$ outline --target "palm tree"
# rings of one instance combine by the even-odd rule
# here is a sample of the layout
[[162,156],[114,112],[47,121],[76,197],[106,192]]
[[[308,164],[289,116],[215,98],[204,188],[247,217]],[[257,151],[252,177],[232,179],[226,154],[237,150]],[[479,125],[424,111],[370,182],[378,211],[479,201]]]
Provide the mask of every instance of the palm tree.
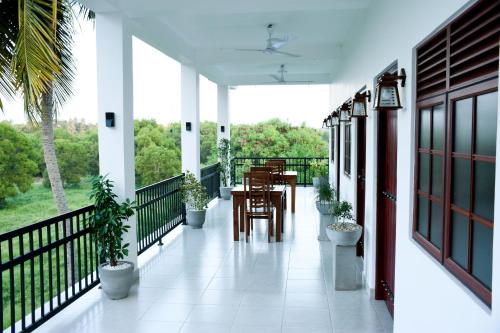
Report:
[[[76,16],[73,10],[76,6],[74,0],[17,0],[0,2],[1,15],[0,20],[0,40],[1,44],[0,59],[0,93],[6,96],[12,96],[15,91],[23,95],[26,116],[32,123],[41,125],[42,139],[44,155],[47,171],[56,205],[60,214],[68,212],[68,208],[55,152],[54,137],[54,121],[59,108],[72,94],[71,84],[74,78],[75,67],[73,61],[71,52],[73,44],[72,37],[74,33],[73,23]],[[80,7],[80,13],[92,18],[92,13]],[[0,99],[0,108],[2,104]]]
[[[30,122],[40,125],[42,134],[42,142],[46,167],[56,205],[60,214],[68,212],[68,208],[57,160],[54,141],[54,121],[59,109],[72,93],[71,84],[74,78],[75,67],[73,61],[71,52],[73,43],[72,37],[74,33],[73,22],[77,16],[73,9],[78,7],[74,0],[18,0],[17,4],[13,1],[0,1],[0,94],[7,96],[13,96],[16,92],[23,95],[25,112]],[[89,18],[93,18],[93,13],[79,6],[79,13]],[[69,270],[69,281],[74,281]],[[69,231],[69,220],[65,227]],[[0,109],[2,103],[0,98]]]

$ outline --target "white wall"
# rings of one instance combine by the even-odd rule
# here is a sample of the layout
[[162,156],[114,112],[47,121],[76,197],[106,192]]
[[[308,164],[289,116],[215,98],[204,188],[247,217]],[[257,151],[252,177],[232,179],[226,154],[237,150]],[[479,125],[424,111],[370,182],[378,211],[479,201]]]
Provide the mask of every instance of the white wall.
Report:
[[[485,305],[429,255],[411,238],[413,205],[414,115],[414,95],[413,59],[414,47],[472,1],[462,0],[423,0],[415,1],[379,0],[373,2],[364,22],[352,39],[352,44],[345,47],[344,62],[331,87],[331,107],[335,108],[364,85],[374,93],[373,81],[378,74],[397,59],[399,68],[406,68],[408,85],[402,90],[402,103],[406,107],[398,112],[398,138],[397,207],[395,309],[394,333],[422,332],[500,332],[500,292],[495,290],[500,287],[500,256],[493,256],[493,305],[491,311]],[[375,262],[376,180],[377,114],[371,111],[367,120],[366,210],[365,231],[365,273],[368,288],[373,289],[375,284]],[[341,134],[341,197],[350,201],[355,205],[356,143],[356,125],[353,121],[352,134],[352,175],[350,179],[343,175],[343,128]],[[500,226],[496,224],[494,234],[494,254],[500,253]],[[495,198],[495,214],[500,214],[500,195]],[[500,192],[500,168],[497,168],[496,187]],[[497,154],[500,154],[500,133],[497,137]]]

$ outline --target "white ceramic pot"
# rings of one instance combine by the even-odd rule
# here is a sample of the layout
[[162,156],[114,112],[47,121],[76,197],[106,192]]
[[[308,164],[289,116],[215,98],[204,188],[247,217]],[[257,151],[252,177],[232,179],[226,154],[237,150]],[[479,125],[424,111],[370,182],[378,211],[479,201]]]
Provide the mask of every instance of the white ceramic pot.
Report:
[[[362,227],[358,224],[347,222],[342,222],[328,225],[326,229],[326,233],[331,242],[336,245],[347,246],[352,246],[356,245],[359,240],[361,236],[362,231]],[[343,228],[343,226],[349,227],[347,228]],[[347,230],[339,230],[341,229],[345,229]]]
[[221,186],[220,189],[220,194],[222,199],[226,200],[230,200],[231,198],[231,192],[233,188],[234,187],[225,187]]
[[316,201],[316,207],[320,214],[327,215],[331,214],[331,211],[334,205],[334,202],[324,202]]
[[104,292],[110,299],[115,300],[122,299],[128,296],[129,291],[133,283],[133,273],[134,267],[133,263],[126,261],[120,261],[117,266],[113,267],[106,263],[99,265],[98,270],[102,289]]
[[206,210],[187,210],[186,215],[186,220],[187,224],[191,226],[193,229],[197,229],[202,228],[203,225],[205,221],[206,214]]
[[321,183],[324,183],[328,182],[328,178],[326,176],[323,176],[319,177],[313,177],[312,179],[313,185],[316,189],[317,188],[319,187]]

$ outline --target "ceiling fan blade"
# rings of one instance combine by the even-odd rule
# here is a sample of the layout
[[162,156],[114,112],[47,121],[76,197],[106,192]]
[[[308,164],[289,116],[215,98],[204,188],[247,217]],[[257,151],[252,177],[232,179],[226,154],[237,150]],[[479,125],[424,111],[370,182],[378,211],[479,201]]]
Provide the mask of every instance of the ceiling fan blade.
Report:
[[269,41],[274,49],[278,49],[282,47],[291,41],[295,40],[298,38],[296,36],[290,35],[286,35],[282,38],[270,38]]
[[274,50],[273,53],[278,54],[284,55],[297,58],[298,57],[300,57],[300,55],[295,54],[281,51],[277,50]]
[[273,74],[269,75],[269,76],[275,79],[276,81],[281,82],[282,82],[281,78],[279,76]]
[[243,51],[258,52],[263,52],[266,50],[262,49],[233,49],[236,51]]

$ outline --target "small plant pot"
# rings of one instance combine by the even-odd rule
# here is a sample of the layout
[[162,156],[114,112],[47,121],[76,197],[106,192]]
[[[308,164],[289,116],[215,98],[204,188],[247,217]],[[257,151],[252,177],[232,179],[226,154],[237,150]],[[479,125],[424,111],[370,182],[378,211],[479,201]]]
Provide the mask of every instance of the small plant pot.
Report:
[[134,267],[133,263],[126,261],[120,261],[117,266],[112,267],[109,263],[100,264],[98,268],[101,285],[103,291],[110,299],[115,300],[122,299],[128,296],[129,291],[133,283],[133,275]]
[[320,214],[327,215],[331,214],[331,211],[333,207],[334,203],[332,202],[324,202],[316,201],[316,207]]
[[186,213],[186,220],[187,224],[191,226],[193,229],[197,229],[202,228],[203,225],[205,221],[206,214],[206,210],[188,210]]
[[318,177],[313,177],[312,179],[313,185],[316,189],[317,188],[319,187],[321,183],[325,183],[328,182],[328,178],[325,176],[322,176]]
[[355,246],[359,240],[361,236],[362,231],[362,227],[358,224],[347,222],[340,223],[331,224],[327,226],[326,231],[327,235],[331,242],[336,245],[345,246]]
[[233,188],[234,187],[225,187],[221,186],[220,189],[220,194],[222,199],[226,200],[230,200],[231,198],[231,192]]

